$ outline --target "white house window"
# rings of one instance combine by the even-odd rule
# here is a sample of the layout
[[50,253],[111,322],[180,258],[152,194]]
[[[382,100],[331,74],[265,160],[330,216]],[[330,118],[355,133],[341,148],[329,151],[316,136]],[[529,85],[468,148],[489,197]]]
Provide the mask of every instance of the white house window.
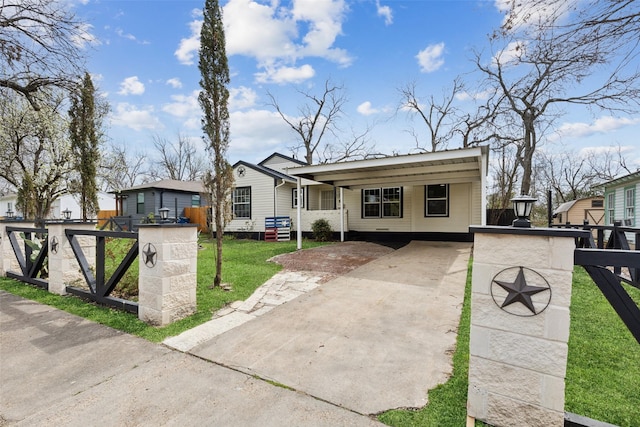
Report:
[[251,219],[251,187],[238,187],[234,189],[232,197],[233,205],[232,207],[233,211],[233,217],[236,219]]
[[331,210],[335,209],[335,191],[333,190],[327,190],[325,191],[321,191],[321,210]]
[[402,187],[391,187],[387,188],[366,189],[362,190],[362,218],[398,218],[402,217]]
[[430,217],[445,217],[449,216],[449,184],[438,184],[436,185],[427,185],[425,188],[425,216]]
[[635,222],[635,187],[625,189],[625,205],[624,209],[625,217],[624,215],[625,220],[631,220],[629,225],[633,226]]
[[613,224],[613,223],[615,219],[615,194],[616,193],[612,192],[607,194],[606,218],[608,224]]
[[[298,190],[299,189],[296,188],[292,189],[292,207],[297,209],[298,205]],[[305,207],[305,195],[304,188],[301,188],[301,203],[300,207],[303,208]]]

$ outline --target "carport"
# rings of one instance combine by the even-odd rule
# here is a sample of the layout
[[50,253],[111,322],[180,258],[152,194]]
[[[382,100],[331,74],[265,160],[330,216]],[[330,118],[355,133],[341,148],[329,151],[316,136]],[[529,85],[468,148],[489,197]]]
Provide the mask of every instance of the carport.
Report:
[[[418,154],[393,156],[381,158],[351,161],[337,163],[305,166],[289,169],[286,173],[297,178],[298,195],[300,194],[303,178],[319,183],[331,185],[339,189],[340,201],[338,208],[341,212],[340,232],[341,240],[344,240],[344,208],[362,215],[361,227],[379,230],[390,230],[394,227],[399,230],[413,232],[425,230],[429,232],[424,220],[420,220],[420,200],[424,203],[425,218],[429,217],[429,221],[436,217],[440,227],[455,224],[456,229],[467,229],[470,224],[486,225],[486,178],[488,170],[488,146],[476,147]],[[392,222],[381,214],[379,218],[369,218],[364,213],[364,195],[356,195],[345,201],[345,190],[385,189],[391,187],[401,189],[397,194],[409,196],[400,200],[400,210],[409,213],[404,215],[396,215]],[[449,185],[465,185],[468,184],[467,217],[462,219],[453,216],[449,208]],[[427,189],[431,185],[447,185],[446,213],[431,216],[427,211],[428,200]],[[298,250],[302,247],[302,229],[298,226],[297,233]],[[301,223],[302,206],[297,205],[297,224]],[[424,194],[421,200],[421,190]],[[464,201],[457,204],[463,205]]]

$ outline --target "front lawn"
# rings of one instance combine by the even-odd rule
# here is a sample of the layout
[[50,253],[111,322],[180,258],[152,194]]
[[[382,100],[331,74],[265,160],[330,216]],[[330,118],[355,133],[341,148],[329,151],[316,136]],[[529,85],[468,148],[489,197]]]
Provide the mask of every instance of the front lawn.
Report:
[[[565,395],[565,410],[577,414],[623,427],[640,427],[640,347],[583,268],[576,267],[573,280],[569,350]],[[379,415],[379,420],[391,426],[466,426],[466,405],[468,381],[471,267],[469,268],[465,298],[458,334],[457,346],[453,358],[454,365],[453,374],[449,381],[428,392],[428,405],[418,410],[392,410]],[[627,286],[628,293],[640,304],[640,290]],[[477,421],[476,426],[486,425]]]
[[[201,248],[198,252],[197,303],[197,310],[195,314],[165,327],[153,327],[139,320],[135,315],[85,302],[74,296],[60,296],[20,282],[5,278],[0,278],[0,289],[49,305],[131,334],[137,335],[152,341],[158,342],[192,328],[211,319],[212,313],[227,304],[237,300],[245,300],[261,285],[281,269],[280,265],[266,261],[271,257],[296,250],[296,242],[267,242],[248,240],[225,239],[223,247],[223,282],[231,284],[232,290],[210,289],[213,280],[215,268],[213,247],[215,243],[209,240],[200,240]],[[319,246],[320,243],[305,241],[304,248]]]

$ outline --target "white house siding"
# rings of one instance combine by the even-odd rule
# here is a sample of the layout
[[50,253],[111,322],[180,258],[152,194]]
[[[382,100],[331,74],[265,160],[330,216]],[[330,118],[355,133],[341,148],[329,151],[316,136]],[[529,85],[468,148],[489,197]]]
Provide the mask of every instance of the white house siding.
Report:
[[287,174],[287,168],[300,167],[300,164],[291,161],[276,155],[265,161],[261,163],[261,165],[277,171],[282,173]]
[[246,172],[244,177],[235,176],[235,187],[251,187],[251,218],[244,218],[234,219],[227,225],[226,230],[232,232],[250,231],[257,232],[264,232],[265,228],[264,224],[265,218],[274,216],[274,178],[270,177],[251,168],[246,167]]
[[467,233],[469,225],[476,224],[481,224],[481,214],[480,210],[482,205],[480,183],[464,183],[450,184],[449,191],[449,217],[425,217],[425,185],[403,187],[403,218],[362,218],[361,211],[361,190],[345,190],[345,203],[349,210],[349,229],[358,231],[421,232],[444,232]]

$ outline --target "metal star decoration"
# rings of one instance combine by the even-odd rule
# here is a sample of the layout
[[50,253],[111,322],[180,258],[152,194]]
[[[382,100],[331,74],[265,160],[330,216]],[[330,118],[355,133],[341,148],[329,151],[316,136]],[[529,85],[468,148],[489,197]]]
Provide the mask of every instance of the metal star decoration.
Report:
[[151,268],[155,266],[157,261],[156,259],[157,253],[156,249],[151,243],[147,243],[144,248],[143,251],[144,259],[144,263],[147,267]]
[[538,314],[534,306],[531,296],[541,292],[551,289],[547,287],[532,286],[528,285],[525,278],[523,267],[519,267],[519,271],[514,282],[510,282],[494,279],[495,283],[509,293],[500,307],[503,308],[517,302],[520,302],[534,314]]

